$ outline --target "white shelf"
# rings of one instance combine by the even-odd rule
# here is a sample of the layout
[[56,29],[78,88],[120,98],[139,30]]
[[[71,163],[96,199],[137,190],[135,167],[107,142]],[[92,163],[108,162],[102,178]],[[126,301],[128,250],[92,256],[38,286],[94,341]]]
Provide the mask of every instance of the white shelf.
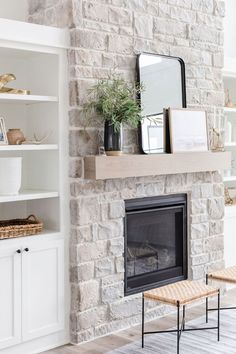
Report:
[[236,176],[226,176],[228,177],[223,177],[223,181],[226,182],[236,181]]
[[0,203],[11,202],[21,201],[34,200],[40,199],[55,198],[59,196],[59,193],[56,191],[52,191],[32,190],[22,190],[18,195],[0,196]]
[[58,97],[54,96],[48,96],[32,95],[28,95],[10,94],[6,94],[0,93],[0,103],[6,103],[25,104],[41,103],[54,102],[58,102]]
[[228,142],[230,143],[225,143],[225,147],[236,147],[236,142]]
[[40,145],[34,144],[25,144],[21,145],[0,145],[0,152],[3,151],[34,151],[51,150],[58,150],[58,145],[56,144],[44,144]]
[[233,108],[229,107],[224,107],[224,112],[229,113],[236,113],[236,107],[231,107]]
[[223,77],[225,78],[236,79],[236,72],[234,71],[228,71],[224,70],[223,73]]

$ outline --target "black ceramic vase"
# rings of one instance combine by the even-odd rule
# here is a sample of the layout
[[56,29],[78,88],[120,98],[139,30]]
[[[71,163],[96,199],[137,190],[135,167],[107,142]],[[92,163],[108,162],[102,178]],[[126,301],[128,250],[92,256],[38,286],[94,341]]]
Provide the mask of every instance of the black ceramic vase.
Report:
[[113,124],[108,121],[105,121],[104,132],[104,146],[106,154],[106,155],[111,156],[118,156],[122,154],[123,132],[122,125],[120,125],[120,127],[119,131],[115,131],[114,126]]

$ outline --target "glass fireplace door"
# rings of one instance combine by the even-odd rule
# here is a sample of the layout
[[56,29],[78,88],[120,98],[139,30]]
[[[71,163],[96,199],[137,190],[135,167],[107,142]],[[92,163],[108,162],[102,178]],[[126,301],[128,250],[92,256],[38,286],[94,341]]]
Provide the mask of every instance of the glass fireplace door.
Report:
[[140,288],[144,289],[151,288],[153,284],[160,283],[167,283],[179,276],[184,276],[184,266],[186,254],[184,251],[186,246],[184,236],[185,232],[184,215],[184,206],[168,206],[168,207],[131,211],[127,212],[126,217],[125,261],[126,282],[127,290],[135,288]]

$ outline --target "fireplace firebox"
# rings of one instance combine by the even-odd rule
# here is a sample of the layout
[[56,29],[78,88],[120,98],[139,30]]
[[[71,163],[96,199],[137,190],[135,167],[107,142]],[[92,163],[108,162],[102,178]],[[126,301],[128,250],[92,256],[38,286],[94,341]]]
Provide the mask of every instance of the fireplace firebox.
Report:
[[125,219],[125,295],[134,294],[160,286],[172,283],[187,278],[187,194],[176,194],[163,196],[133,199],[125,201],[126,214]]

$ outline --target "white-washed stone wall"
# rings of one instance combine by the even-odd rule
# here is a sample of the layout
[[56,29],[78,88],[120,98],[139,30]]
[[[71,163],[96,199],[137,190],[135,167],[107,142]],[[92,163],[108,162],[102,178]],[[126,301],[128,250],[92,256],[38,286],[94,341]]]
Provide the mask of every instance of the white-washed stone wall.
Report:
[[[88,154],[96,154],[102,139],[102,125],[95,117],[88,123],[81,110],[81,105],[86,101],[88,88],[99,78],[107,78],[113,68],[131,82],[135,79],[135,55],[143,51],[178,56],[184,59],[186,67],[187,102],[189,107],[200,107],[207,110],[210,123],[215,115],[222,116],[224,95],[221,71],[223,64],[223,31],[224,1],[215,0],[43,0],[29,0],[29,20],[33,22],[62,27],[66,25],[70,28],[72,47],[68,54],[70,74],[69,90],[70,94],[70,109],[69,114],[70,130],[69,134],[70,154],[71,205],[71,336],[74,343],[82,342],[140,322],[141,301],[139,295],[124,298],[123,282],[124,278],[123,235],[124,199],[184,192],[188,193],[189,231],[189,277],[195,279],[203,278],[207,270],[223,267],[223,219],[224,207],[222,178],[218,173],[204,173],[99,181],[89,181],[83,179],[83,157]],[[125,133],[125,151],[132,153],[137,152],[137,130],[126,128]],[[160,315],[167,311],[166,307],[149,304],[148,315],[150,319]]]

